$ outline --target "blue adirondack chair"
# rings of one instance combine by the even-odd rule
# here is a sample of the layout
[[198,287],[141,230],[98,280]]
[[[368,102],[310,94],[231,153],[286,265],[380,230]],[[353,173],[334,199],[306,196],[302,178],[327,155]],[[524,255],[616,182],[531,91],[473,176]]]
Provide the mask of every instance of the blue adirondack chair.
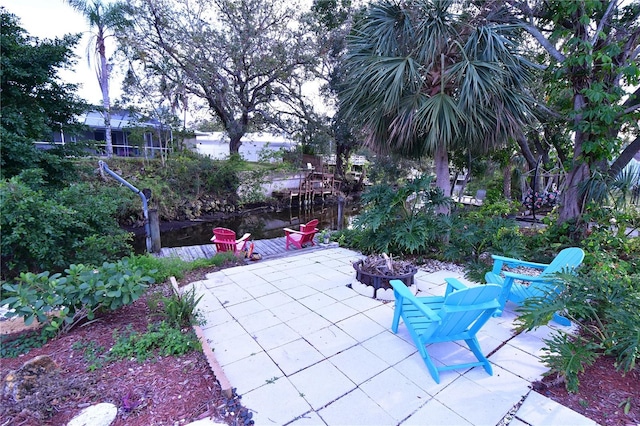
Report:
[[[550,264],[531,262],[501,256],[493,255],[494,263],[492,271],[485,274],[485,280],[489,283],[500,284],[503,288],[499,301],[501,306],[496,315],[501,315],[502,311],[507,300],[520,305],[528,298],[535,297],[542,297],[553,291],[560,291],[559,284],[553,274],[560,272],[574,273],[576,268],[582,263],[585,254],[582,249],[574,247],[562,249]],[[506,265],[512,268],[522,266],[542,270],[538,277],[501,270]],[[569,320],[556,313],[552,319],[562,325],[572,325]],[[513,282],[516,280],[528,283],[527,284]]]
[[[484,367],[489,375],[493,374],[491,365],[482,352],[477,339],[476,334],[499,307],[498,297],[502,289],[499,285],[491,284],[457,290],[449,286],[444,297],[415,297],[401,280],[391,280],[390,284],[394,287],[395,303],[395,308],[392,326],[392,332],[397,333],[400,318],[402,318],[430,373],[436,383],[440,382],[439,371],[480,366]],[[453,341],[464,340],[478,361],[438,367],[434,363],[428,353],[426,345],[434,343]]]

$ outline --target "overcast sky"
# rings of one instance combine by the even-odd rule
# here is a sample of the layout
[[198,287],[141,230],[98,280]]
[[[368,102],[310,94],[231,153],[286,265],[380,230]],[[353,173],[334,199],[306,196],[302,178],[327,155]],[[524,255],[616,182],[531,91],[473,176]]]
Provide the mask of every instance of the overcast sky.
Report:
[[[87,34],[88,26],[83,16],[62,0],[0,0],[0,5],[4,6],[8,12],[20,17],[20,26],[26,30],[31,36],[50,39],[72,33],[86,33],[76,47],[76,52],[78,60],[74,71],[63,71],[59,74],[65,81],[80,84],[78,95],[94,104],[102,104],[101,93],[94,70],[88,66],[86,51],[89,38]],[[114,99],[119,96],[119,84],[112,80],[112,98]]]

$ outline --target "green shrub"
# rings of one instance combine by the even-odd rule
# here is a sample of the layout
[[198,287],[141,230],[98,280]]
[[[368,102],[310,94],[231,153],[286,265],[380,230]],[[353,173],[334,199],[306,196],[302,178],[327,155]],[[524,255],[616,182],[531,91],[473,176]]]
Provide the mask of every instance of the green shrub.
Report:
[[85,263],[98,265],[105,261],[114,261],[131,250],[128,244],[130,235],[119,228],[114,216],[118,206],[111,198],[85,184],[79,184],[54,192],[47,192],[41,189],[33,189],[21,181],[19,176],[0,183],[1,216],[0,221],[2,232],[2,274],[4,278],[16,277],[20,272],[62,271],[65,266],[74,263]]
[[59,273],[51,275],[46,271],[39,274],[23,273],[12,283],[8,282],[3,284],[3,298],[0,305],[7,305],[10,310],[5,316],[9,317],[22,317],[26,325],[30,325],[35,319],[44,324],[43,329],[44,336],[50,337],[67,332],[74,326],[86,319],[92,320],[98,310],[116,310],[138,299],[153,279],[144,275],[141,269],[131,268],[126,259],[115,263],[105,263],[98,268],[82,265],[71,265],[65,272],[65,276]]
[[549,352],[543,359],[551,369],[550,374],[557,374],[565,378],[567,390],[571,392],[577,391],[579,385],[578,374],[598,357],[602,355],[614,356],[617,360],[616,364],[617,368],[627,372],[635,368],[640,352],[640,274],[617,276],[606,271],[592,270],[585,274],[581,271],[580,275],[558,274],[564,291],[526,300],[521,310],[522,314],[519,318],[522,328],[531,329],[547,324],[555,312],[559,311],[576,325],[578,332],[570,335],[560,329],[546,341]]
[[446,206],[450,203],[450,199],[444,196],[441,190],[431,186],[432,176],[424,176],[410,181],[394,189],[388,185],[377,185],[368,189],[362,196],[363,207],[362,212],[357,219],[355,226],[361,232],[356,241],[357,248],[365,252],[405,254],[423,254],[432,252],[447,236],[449,224],[445,215],[435,213],[438,207]]
[[485,216],[481,212],[455,214],[452,218],[452,228],[456,231],[451,233],[449,244],[444,251],[443,255],[445,259],[467,265],[466,277],[481,282],[485,273],[491,269],[490,259],[485,259],[481,257],[487,253],[519,258],[525,253],[525,243],[520,228],[514,220],[506,219],[499,217]]

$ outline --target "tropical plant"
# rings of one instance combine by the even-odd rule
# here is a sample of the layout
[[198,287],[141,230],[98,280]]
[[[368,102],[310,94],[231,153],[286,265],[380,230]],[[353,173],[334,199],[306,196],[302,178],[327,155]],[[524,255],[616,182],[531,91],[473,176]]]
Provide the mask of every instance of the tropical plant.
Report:
[[362,196],[363,209],[356,221],[355,227],[361,231],[358,243],[358,248],[367,253],[371,253],[420,254],[428,253],[440,244],[448,229],[448,224],[445,217],[436,213],[436,209],[443,205],[448,205],[450,199],[443,196],[441,190],[431,186],[433,178],[427,174],[394,188],[388,185],[377,185],[368,189]]
[[624,372],[633,370],[640,355],[640,274],[626,275],[619,275],[592,269],[589,273],[576,276],[569,274],[559,274],[558,278],[563,290],[558,294],[555,289],[550,289],[548,294],[526,300],[521,310],[522,314],[518,319],[521,324],[521,328],[529,330],[547,324],[555,312],[561,311],[576,325],[577,330],[569,334],[563,330],[557,330],[546,342],[549,353],[542,358],[551,369],[548,374],[557,374],[565,379],[567,391],[576,392],[579,385],[578,374],[595,361],[599,356],[608,355],[616,358],[616,367]]
[[506,142],[508,137],[516,135],[527,120],[530,109],[526,94],[530,75],[530,66],[519,54],[518,31],[510,25],[493,25],[486,20],[486,9],[473,2],[416,0],[400,2],[381,0],[370,5],[363,18],[356,22],[349,38],[348,52],[345,58],[347,79],[341,97],[341,107],[354,122],[360,123],[368,145],[379,151],[394,151],[413,156],[430,155],[435,161],[436,183],[444,195],[450,196],[449,150],[467,147],[480,151]]
[[109,158],[113,155],[113,150],[111,130],[111,118],[110,77],[113,64],[110,64],[107,52],[107,39],[116,35],[119,31],[123,31],[128,24],[126,19],[124,3],[120,2],[107,3],[100,0],[66,0],[68,4],[81,13],[86,19],[91,30],[95,30],[90,41],[87,58],[90,64],[93,58],[91,53],[95,54],[95,67],[97,79],[102,93],[104,116],[106,153]]

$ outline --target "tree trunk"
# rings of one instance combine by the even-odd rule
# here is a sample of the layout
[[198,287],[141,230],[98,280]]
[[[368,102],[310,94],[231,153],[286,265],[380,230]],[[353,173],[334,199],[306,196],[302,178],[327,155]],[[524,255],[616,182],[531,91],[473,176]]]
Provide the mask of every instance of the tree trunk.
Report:
[[232,155],[239,155],[239,149],[242,143],[241,140],[242,134],[239,134],[235,135],[229,135],[230,137],[230,145],[229,147],[231,156]]
[[511,182],[512,167],[512,163],[510,160],[503,169],[503,194],[506,199],[511,200],[512,187]]
[[516,141],[521,150],[521,151],[527,162],[529,166],[529,170],[533,170],[536,166],[537,161],[532,152],[531,152],[526,139],[523,135],[519,135],[516,139]]
[[97,38],[98,49],[100,61],[100,70],[98,74],[98,78],[103,100],[105,132],[105,145],[106,154],[108,158],[112,157],[113,153],[110,104],[110,92],[109,87],[110,71],[108,62],[106,56],[106,49],[104,43],[104,37],[102,29],[100,29]]
[[[436,177],[436,186],[442,190],[446,198],[451,196],[449,168],[448,153],[446,147],[442,144],[437,146],[434,158]],[[437,209],[437,213],[445,214],[449,215],[450,211],[449,207],[442,206]]]
[[583,204],[583,200],[580,196],[579,191],[580,184],[589,178],[589,169],[587,164],[583,163],[575,167],[567,173],[567,184],[564,193],[562,205],[560,210],[559,219],[560,223],[578,218],[582,214]]
[[640,135],[635,140],[630,143],[618,157],[611,166],[608,171],[609,175],[613,177],[617,176],[620,171],[626,167],[629,163],[640,150]]

